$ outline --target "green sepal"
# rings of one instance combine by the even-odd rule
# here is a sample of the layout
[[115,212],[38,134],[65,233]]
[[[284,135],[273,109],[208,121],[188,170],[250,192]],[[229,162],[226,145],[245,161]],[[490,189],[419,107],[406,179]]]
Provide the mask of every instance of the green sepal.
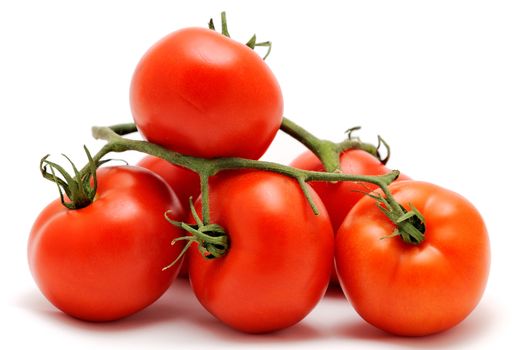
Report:
[[[43,177],[48,180],[57,184],[61,202],[66,208],[73,210],[83,208],[89,205],[94,200],[97,189],[97,178],[96,174],[97,168],[110,160],[103,160],[95,162],[86,146],[83,147],[88,159],[88,166],[84,172],[80,172],[73,161],[69,157],[64,154],[62,155],[71,165],[73,172],[73,176],[60,165],[48,159],[49,155],[44,156],[40,162],[40,170]],[[93,187],[89,182],[93,178]],[[48,170],[50,167],[50,173]],[[65,198],[65,194],[68,199]]]
[[198,243],[198,250],[205,259],[213,259],[222,257],[228,252],[229,246],[229,239],[223,227],[217,224],[204,224],[196,211],[191,197],[190,196],[189,201],[190,208],[195,224],[190,224],[183,222],[174,220],[169,217],[170,211],[166,211],[164,215],[166,220],[173,225],[186,231],[188,235],[182,236],[175,239],[170,244],[174,244],[178,241],[188,241],[186,245],[172,263],[163,268],[163,270],[167,269],[176,264],[187,251],[190,246],[194,243]]
[[[268,57],[272,49],[272,42],[268,41],[256,43],[256,35],[254,34],[248,41],[245,45],[249,47],[254,50],[257,46],[264,47],[268,47],[266,54],[262,58],[264,61]],[[221,14],[221,34],[226,37],[231,38],[228,28],[228,25],[225,10]],[[215,25],[212,17],[208,23],[208,29],[216,31]]]
[[254,34],[248,41],[245,45],[252,49],[254,49],[256,45],[256,35]]
[[376,206],[396,227],[392,234],[381,237],[381,239],[392,238],[398,236],[402,238],[404,242],[411,244],[420,244],[424,239],[425,225],[425,221],[423,216],[413,204],[409,202],[410,211],[407,211],[404,207],[397,203],[402,214],[397,214],[397,210],[383,196],[372,193],[364,193],[368,196],[376,201]]

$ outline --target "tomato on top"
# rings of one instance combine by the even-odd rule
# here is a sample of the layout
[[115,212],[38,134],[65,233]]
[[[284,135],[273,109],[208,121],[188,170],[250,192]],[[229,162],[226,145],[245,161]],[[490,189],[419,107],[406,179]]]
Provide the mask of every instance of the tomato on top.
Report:
[[130,95],[131,110],[138,129],[147,140],[183,154],[206,158],[223,157],[241,157],[257,160],[268,148],[281,124],[283,109],[283,98],[278,82],[270,69],[260,56],[247,46],[209,29],[199,28],[186,28],[169,34],[150,48],[137,65],[131,82]]

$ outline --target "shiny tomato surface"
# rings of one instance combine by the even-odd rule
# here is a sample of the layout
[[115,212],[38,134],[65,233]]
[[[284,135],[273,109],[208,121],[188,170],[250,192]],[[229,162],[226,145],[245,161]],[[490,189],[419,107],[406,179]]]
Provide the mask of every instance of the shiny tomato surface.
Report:
[[175,194],[163,180],[149,171],[137,167],[121,166],[98,169],[98,191],[93,203],[81,209],[71,210],[64,207],[59,200],[50,203],[41,213],[33,225],[28,244],[28,256],[30,269],[39,288],[49,301],[64,312],[74,317],[91,321],[106,321],[118,319],[133,314],[154,302],[165,292],[178,273],[179,264],[167,270],[161,270],[177,257],[181,250],[182,244],[171,246],[171,240],[183,235],[182,231],[168,223],[164,218],[164,212],[170,209],[172,218],[182,218],[183,210]]
[[413,181],[404,181],[390,185],[394,198],[409,211],[410,203],[420,211],[425,220],[424,241],[418,244],[405,243],[400,237],[384,238],[394,232],[395,226],[379,209],[374,199],[365,196],[353,208],[338,231],[336,238],[336,264],[339,279],[349,302],[364,319],[376,327],[398,335],[415,336],[432,334],[451,328],[469,315],[481,299],[488,278],[490,262],[490,247],[488,235],[483,219],[473,205],[457,193],[429,183]]
[[186,28],[169,34],[150,48],[137,65],[131,82],[130,99],[133,117],[140,132],[147,140],[184,154],[207,158],[234,156],[257,159],[265,152],[280,127],[283,110],[283,98],[278,82],[266,63],[249,47],[212,30],[201,28]]
[[217,318],[229,326],[245,332],[256,333],[270,332],[288,327],[300,321],[314,308],[326,290],[333,262],[333,234],[329,218],[316,193],[312,192],[316,204],[321,213],[317,216],[313,213],[296,180],[274,173],[255,171],[241,171],[218,176],[210,182],[210,220],[225,228],[230,240],[230,247],[226,255],[220,258],[207,260],[193,248],[190,255],[190,278],[193,289],[201,304]]

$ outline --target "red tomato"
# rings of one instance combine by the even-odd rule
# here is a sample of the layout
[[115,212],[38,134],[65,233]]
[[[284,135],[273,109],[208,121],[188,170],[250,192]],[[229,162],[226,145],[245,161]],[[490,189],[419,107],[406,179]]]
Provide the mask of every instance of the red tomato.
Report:
[[265,152],[280,126],[283,112],[283,101],[281,91],[276,79],[267,65],[252,49],[212,30],[200,28],[187,28],[169,34],[149,49],[137,66],[131,83],[130,98],[132,113],[138,129],[146,139],[175,151],[194,156],[209,158],[234,156],[257,159]]
[[333,261],[333,237],[331,225],[323,205],[314,192],[313,197],[320,211],[320,216],[314,215],[297,182],[290,178],[270,172],[249,171],[224,174],[212,179],[210,185],[210,207],[211,221],[225,228],[230,240],[230,247],[226,255],[220,258],[208,260],[204,258],[195,250],[191,250],[190,280],[194,291],[201,304],[217,318],[229,326],[245,332],[260,333],[279,330],[295,324],[304,318],[320,300],[326,290]]
[[[327,210],[331,220],[334,232],[336,232],[349,212],[356,203],[367,193],[377,188],[374,184],[343,181],[338,183],[324,182],[312,182],[311,185],[318,194],[323,202]],[[340,168],[342,172],[346,174],[363,175],[383,175],[389,173],[390,169],[385,166],[374,156],[362,150],[351,149],[340,154]],[[307,151],[294,160],[290,165],[296,168],[307,170],[320,171],[324,171],[323,165],[317,157],[311,151]],[[334,271],[331,279],[334,284],[338,284],[337,276]],[[397,180],[405,180],[410,179],[402,173]]]
[[[361,183],[346,181],[336,183],[326,182],[312,182],[311,185],[321,198],[329,214],[335,232],[337,231],[350,210],[363,196],[377,188],[377,186],[367,183]],[[364,151],[355,149],[351,149],[340,154],[340,169],[344,174],[363,175],[383,175],[392,171],[384,165],[374,156]],[[320,171],[324,171],[323,166],[318,158],[312,152],[307,151],[294,160],[290,165],[296,168],[307,170]],[[410,178],[402,173],[397,180],[406,180]]]
[[189,197],[192,197],[194,202],[200,194],[200,183],[199,176],[194,172],[176,165],[172,164],[161,158],[150,156],[146,156],[136,164],[149,170],[150,170],[164,179],[167,184],[171,187],[179,199],[184,209],[188,211],[189,205]]
[[[183,207],[189,212],[189,197],[192,197],[194,202],[200,194],[200,183],[199,176],[195,173],[187,169],[177,166],[157,157],[149,156],[145,156],[137,165],[150,170],[162,177],[174,191],[178,197]],[[188,254],[183,260],[179,275],[182,277],[188,277]]]
[[164,181],[152,173],[142,168],[123,166],[98,169],[98,188],[96,198],[89,206],[75,210],[66,209],[58,199],[48,205],[39,216],[33,226],[28,243],[28,254],[30,269],[37,284],[49,301],[64,312],[78,318],[91,321],[105,321],[118,319],[134,313],[153,303],[169,286],[177,274],[179,266],[162,271],[181,251],[181,245],[171,247],[171,240],[184,234],[164,219],[164,212],[171,209],[173,217],[182,217],[183,210],[175,194]]
[[395,334],[410,336],[426,335],[449,329],[467,317],[478,303],[483,293],[488,277],[490,261],[489,238],[483,221],[477,210],[463,197],[453,192],[429,183],[410,181],[390,185],[394,198],[409,211],[409,202],[420,211],[425,219],[424,241],[419,244],[407,244],[399,237],[381,239],[395,230],[394,224],[381,212],[372,198],[364,196],[353,208],[338,231],[336,238],[336,266],[342,287],[350,303],[363,318],[376,327]]

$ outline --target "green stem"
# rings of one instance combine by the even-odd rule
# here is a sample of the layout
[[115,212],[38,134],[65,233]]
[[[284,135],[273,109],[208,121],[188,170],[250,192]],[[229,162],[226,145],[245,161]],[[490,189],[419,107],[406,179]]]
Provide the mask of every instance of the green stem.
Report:
[[210,222],[209,196],[209,176],[208,172],[201,172],[199,173],[200,181],[200,187],[202,206],[202,216],[203,224],[207,226]]
[[[186,168],[199,174],[201,179],[203,215],[203,221],[209,223],[208,178],[223,170],[252,169],[275,172],[294,178],[299,182],[322,181],[356,181],[372,183],[386,190],[388,185],[398,177],[399,171],[393,171],[387,175],[379,176],[356,175],[330,172],[320,172],[297,169],[277,163],[238,158],[222,158],[206,159],[188,156],[178,153],[148,142],[124,138],[112,130],[134,130],[126,126],[98,127],[92,128],[93,136],[97,139],[102,139],[109,142],[92,158],[97,161],[109,152],[122,152],[130,150],[137,151],[162,158],[173,164]],[[86,167],[80,171],[86,171]],[[308,194],[308,190],[303,193]]]
[[339,160],[339,153],[336,151],[335,146],[332,142],[325,140],[321,140],[308,131],[289,119],[284,117],[280,129],[300,142],[315,154],[321,161],[324,167],[327,172],[334,172],[338,171],[340,167]]
[[283,117],[280,129],[300,142],[312,151],[317,150],[319,144],[320,144],[321,140],[311,133],[286,117]]
[[378,150],[378,146],[376,146],[362,142],[358,139],[349,136],[347,139],[339,143],[335,143],[331,141],[318,138],[300,126],[289,119],[284,117],[280,129],[300,142],[310,150],[319,158],[326,172],[336,172],[340,171],[340,154],[346,150],[351,149],[360,149],[369,153],[380,159]]
[[117,134],[121,136],[128,134],[130,134],[138,131],[136,125],[133,123],[126,123],[124,124],[118,124],[110,127],[111,130]]
[[[97,162],[108,153],[113,152],[124,152],[130,150],[138,151],[144,153],[164,159],[171,163],[176,164],[193,171],[197,173],[207,169],[203,159],[184,155],[169,150],[163,147],[144,141],[127,139],[121,136],[136,131],[136,127],[132,128],[129,126],[135,124],[123,124],[107,127],[92,127],[92,133],[94,138],[104,140],[108,142],[92,159]],[[81,170],[81,174],[86,171],[86,167]],[[114,132],[115,130],[121,133]]]
[[102,139],[108,142],[93,158],[95,160],[100,158],[110,152],[122,152],[130,150],[142,152],[151,155],[162,158],[174,164],[188,169],[207,177],[212,176],[224,170],[252,169],[276,172],[296,179],[301,178],[306,182],[315,181],[356,181],[372,183],[384,189],[388,185],[399,176],[399,171],[393,171],[386,175],[381,176],[355,175],[350,174],[321,172],[297,169],[292,167],[272,162],[260,161],[234,157],[207,159],[188,156],[175,152],[169,150],[158,145],[144,141],[134,140],[124,138],[113,131],[112,127],[93,127],[92,132],[95,139]]
[[[387,174],[379,176],[345,174],[338,172],[321,172],[298,169],[277,163],[239,158],[222,158],[206,159],[189,156],[174,152],[155,144],[143,141],[128,139],[121,136],[137,130],[132,124],[123,124],[110,127],[92,127],[92,133],[95,138],[107,141],[106,145],[93,157],[94,161],[99,162],[103,156],[110,152],[122,152],[130,150],[137,151],[161,158],[171,163],[188,169],[197,173],[200,177],[203,221],[203,225],[207,226],[211,225],[210,220],[209,197],[209,177],[225,170],[251,169],[274,172],[290,177],[298,181],[304,194],[309,202],[315,214],[319,215],[306,184],[312,181],[323,181],[332,182],[343,181],[366,182],[378,186],[384,194],[383,200],[390,209],[390,219],[403,217],[406,213],[388,189],[388,185],[399,176],[399,172],[394,170]],[[356,147],[362,149],[369,149],[370,147],[352,138],[340,144],[333,144],[329,142],[321,141],[311,134],[287,119],[283,120],[283,130],[293,135],[309,148],[313,148],[324,154],[329,153],[334,146],[328,148],[326,152],[324,144],[337,146],[333,151],[334,155],[337,149],[349,147]],[[415,228],[409,220],[395,221],[398,229],[412,237]],[[90,168],[86,167],[80,171],[80,176]],[[421,241],[418,237],[413,239],[413,243]]]
[[223,35],[229,38],[230,38],[230,33],[229,35],[227,20],[226,16],[226,12],[223,11],[221,14],[222,36]]

